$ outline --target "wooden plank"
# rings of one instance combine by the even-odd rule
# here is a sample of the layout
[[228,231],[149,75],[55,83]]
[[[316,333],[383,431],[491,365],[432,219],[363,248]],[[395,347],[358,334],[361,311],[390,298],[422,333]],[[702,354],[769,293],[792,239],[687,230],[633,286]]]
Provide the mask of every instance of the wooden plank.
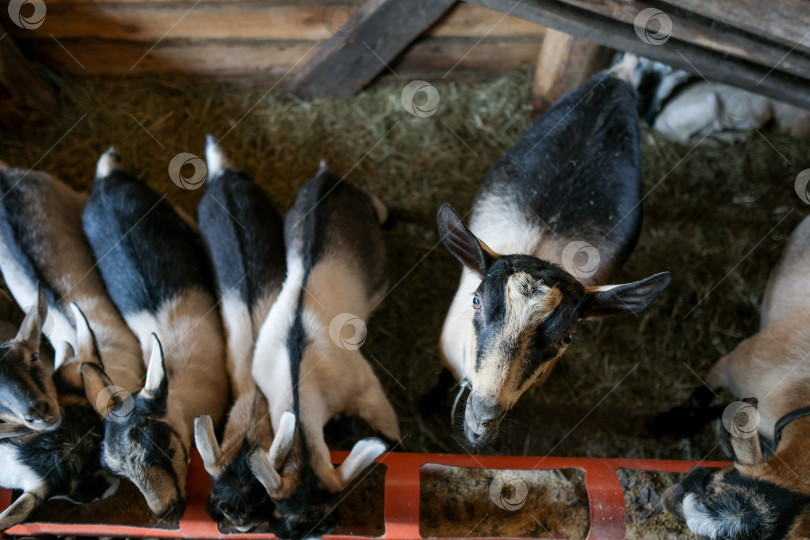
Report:
[[596,72],[609,66],[614,51],[590,41],[548,28],[545,35],[534,74],[530,98],[534,117],[538,118],[547,111],[550,106],[566,93],[578,87],[585,82]]
[[454,4],[456,0],[412,0],[408,2],[397,0],[369,0],[346,26],[324,45],[293,77],[283,88],[281,95],[303,97],[327,96],[346,97],[354,95],[390,64],[405,48],[434,23]]
[[[749,34],[736,29],[715,23],[691,12],[674,6],[663,14],[672,22],[671,38],[683,41],[771,68],[779,65],[780,70],[805,78],[810,77],[810,56],[801,51],[793,50],[780,43],[770,42],[764,37]],[[643,10],[652,9],[659,11],[656,3],[646,0],[629,0],[625,2],[617,2],[613,0],[559,0],[562,2],[587,11],[628,24],[633,25],[637,17]]]
[[679,0],[675,1],[663,0],[668,4],[691,11],[713,20],[786,45],[791,48],[795,46],[810,52],[810,7],[806,0],[782,0],[774,1],[750,0]]
[[43,78],[28,61],[17,47],[10,36],[6,34],[0,25],[0,77],[0,129],[16,134],[22,134],[29,128],[48,123],[55,118],[57,111],[55,93],[50,83]]
[[[326,40],[333,36],[337,28],[357,11],[358,5],[326,3],[322,0],[320,5],[276,5],[254,0],[244,0],[225,2],[202,2],[191,9],[188,3],[169,3],[158,0],[136,3],[119,1],[115,2],[57,4],[49,6],[44,24],[36,29],[26,30],[10,25],[11,32],[18,40],[54,38],[61,39],[95,38],[126,41],[155,41],[159,39],[231,39]],[[476,6],[461,3],[455,6],[424,34],[431,37],[500,37],[543,36],[544,27]]]
[[554,0],[465,0],[471,3],[500,11],[581,37],[615,49],[636,53],[694,73],[698,72],[711,76],[713,80],[748,90],[810,110],[810,82],[806,79],[748,61],[735,58],[673,38],[660,45],[654,45],[638,39],[633,26]]
[[[232,80],[274,81],[315,52],[317,42],[241,41],[206,42],[162,41],[145,56],[152,43],[69,40],[62,42],[83,68],[52,40],[33,40],[26,43],[26,52],[50,68],[81,76],[162,75],[173,73]],[[460,77],[466,76],[471,70],[492,72],[530,69],[538,55],[542,38],[528,37],[486,40],[477,45],[478,39],[463,39],[433,38],[420,40],[410,47],[393,66],[399,75],[410,72],[439,72],[439,77],[458,63],[454,71]]]
[[509,16],[477,6],[460,2],[454,6],[432,27],[423,35],[427,37],[474,37],[485,38],[534,36],[542,37],[545,31],[544,27],[532,22]]

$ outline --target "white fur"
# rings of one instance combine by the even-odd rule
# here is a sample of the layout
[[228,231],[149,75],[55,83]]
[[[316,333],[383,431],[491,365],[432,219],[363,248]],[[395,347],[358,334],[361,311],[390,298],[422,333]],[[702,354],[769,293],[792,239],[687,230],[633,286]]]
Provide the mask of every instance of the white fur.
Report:
[[111,147],[103,153],[97,163],[96,176],[98,178],[106,178],[113,170],[120,169],[121,163],[121,159],[114,147]]
[[228,169],[234,169],[226,154],[213,136],[207,134],[206,139],[206,147],[205,152],[209,178],[213,177]]
[[10,489],[18,489],[26,492],[35,491],[43,486],[43,479],[34,471],[22,463],[16,447],[10,444],[4,444],[0,443],[0,463],[3,465],[0,468],[0,485]]
[[718,539],[719,531],[718,525],[713,520],[701,503],[697,499],[696,494],[688,493],[683,500],[683,513],[686,522],[691,531],[697,535],[706,537],[712,540]]

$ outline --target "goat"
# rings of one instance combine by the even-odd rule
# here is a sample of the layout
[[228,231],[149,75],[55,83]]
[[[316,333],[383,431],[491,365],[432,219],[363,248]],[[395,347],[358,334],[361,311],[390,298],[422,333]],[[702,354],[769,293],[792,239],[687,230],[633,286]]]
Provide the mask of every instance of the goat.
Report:
[[[756,540],[804,539],[810,536],[810,484],[805,472],[810,455],[808,444],[810,437],[810,371],[807,360],[810,349],[810,334],[806,328],[810,312],[810,217],[806,217],[792,233],[781,259],[771,274],[761,306],[760,330],[714,364],[706,379],[706,384],[693,395],[692,407],[709,407],[715,392],[725,389],[741,398],[753,398],[726,408],[723,422],[729,432],[735,458],[733,466],[717,469],[701,467],[692,470],[683,481],[666,492],[665,505],[674,514],[683,518],[694,533],[711,539]],[[774,442],[772,455],[763,458],[759,435]],[[678,416],[671,412],[669,420],[674,422]]]
[[[285,242],[287,253],[287,279],[260,332],[254,356],[253,376],[267,398],[275,435],[269,451],[254,449],[248,462],[276,506],[271,527],[278,536],[298,538],[324,534],[333,528],[338,517],[334,511],[339,493],[387,448],[383,441],[374,437],[358,441],[343,464],[335,470],[323,434],[323,426],[338,413],[358,415],[391,442],[400,439],[396,415],[372,369],[359,350],[365,335],[365,321],[384,293],[386,284],[384,240],[380,226],[388,212],[382,203],[327,171],[323,162],[317,176],[302,187],[285,219]],[[344,327],[354,331],[350,338],[343,334]]]
[[76,350],[76,328],[69,305],[76,302],[92,325],[102,355],[106,360],[106,369],[115,384],[129,392],[136,392],[143,383],[145,365],[138,342],[109,297],[96,266],[96,261],[82,229],[82,212],[88,195],[78,193],[56,178],[42,171],[6,168],[0,170],[0,188],[4,192],[0,202],[0,270],[12,294],[19,305],[25,308],[36,304],[39,298],[38,289],[42,288],[48,307],[50,330],[48,336],[54,347],[57,361],[68,356],[59,348],[69,344]]
[[65,498],[75,503],[84,503],[111,496],[119,487],[119,481],[101,468],[100,460],[102,427],[94,408],[86,399],[80,370],[83,364],[101,365],[101,359],[94,335],[85,317],[76,305],[72,303],[71,308],[77,328],[77,337],[71,340],[78,345],[78,353],[74,355],[72,346],[68,344],[60,349],[69,355],[52,376],[59,396],[59,403],[62,413],[62,421],[49,431],[33,431],[21,424],[1,423],[0,448],[0,486],[22,490],[23,494],[0,514],[0,532],[24,521],[41,503],[51,498]]
[[218,286],[223,322],[226,330],[228,366],[235,402],[229,414],[221,447],[217,440],[211,418],[205,415],[195,420],[195,440],[206,470],[212,478],[212,492],[207,503],[207,509],[212,518],[221,523],[230,523],[244,533],[259,523],[271,521],[272,505],[264,488],[250,471],[247,460],[249,451],[256,446],[269,450],[273,435],[266,399],[256,385],[251,374],[254,347],[260,329],[281,288],[286,268],[282,219],[275,207],[262,189],[246,175],[235,170],[216,141],[209,134],[206,149],[208,177],[205,193],[198,206],[199,228],[212,262]]
[[37,303],[31,307],[21,324],[19,330],[13,338],[0,344],[0,420],[13,424],[20,423],[33,430],[51,429],[57,426],[61,419],[56,388],[52,379],[53,365],[40,359],[40,345],[42,328],[47,316],[47,302],[44,297],[44,293],[40,290],[37,296]]
[[[620,64],[616,70],[601,72],[554,104],[487,174],[475,198],[467,229],[458,214],[446,203],[438,211],[439,236],[445,247],[464,265],[461,280],[442,329],[439,354],[455,378],[471,385],[465,412],[464,431],[470,444],[481,445],[495,438],[502,419],[527,389],[544,383],[571,342],[578,320],[624,313],[637,313],[647,308],[670,284],[669,273],[661,273],[631,284],[600,286],[629,255],[639,234],[641,216],[639,131],[635,91],[623,78],[631,68]],[[586,254],[587,262],[576,259]]]
[[[142,182],[121,168],[119,156],[111,149],[100,157],[95,181],[83,217],[84,230],[98,260],[100,272],[112,299],[150,358],[143,389],[134,395],[134,408],[126,415],[116,412],[117,407],[106,406],[98,408],[105,427],[102,462],[114,474],[131,480],[143,494],[150,509],[164,520],[178,519],[185,510],[187,469],[194,417],[209,413],[216,424],[222,418],[228,400],[229,384],[226,370],[222,327],[213,296],[213,287],[203,246],[189,227],[166,202]],[[111,382],[100,367],[88,364],[82,370],[88,398],[93,402]]]
[[681,144],[699,144],[716,145],[720,143],[734,143],[744,140],[753,131],[769,125],[776,133],[800,139],[810,134],[810,112],[770,98],[720,83],[712,83],[692,76],[687,72],[641,57],[634,76],[634,86],[638,89],[645,101],[642,111],[643,116],[656,131]]

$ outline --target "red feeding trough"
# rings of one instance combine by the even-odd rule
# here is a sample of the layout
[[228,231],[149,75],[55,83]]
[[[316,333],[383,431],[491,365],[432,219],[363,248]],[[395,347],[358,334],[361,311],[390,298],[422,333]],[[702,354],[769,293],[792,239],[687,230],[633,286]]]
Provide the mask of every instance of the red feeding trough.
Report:
[[[420,484],[423,472],[432,466],[525,471],[560,469],[574,469],[584,472],[591,521],[587,540],[625,540],[626,509],[624,495],[617,471],[621,469],[631,469],[647,471],[686,472],[695,466],[724,466],[728,463],[629,459],[512,457],[435,454],[390,453],[382,456],[378,461],[386,466],[384,489],[384,534],[381,538],[399,540],[422,538],[420,531]],[[221,532],[206,513],[205,504],[210,488],[210,481],[197,454],[194,450],[189,474],[188,507],[178,527],[170,529],[108,524],[80,524],[37,522],[16,526],[5,532],[10,535],[23,536],[39,535],[140,537],[252,540],[273,539],[274,535],[247,533],[229,534]],[[12,502],[12,493],[8,490],[0,490],[0,509],[4,509]],[[348,452],[333,452],[334,463],[341,463]],[[362,536],[333,535],[328,538],[344,539],[367,538]]]

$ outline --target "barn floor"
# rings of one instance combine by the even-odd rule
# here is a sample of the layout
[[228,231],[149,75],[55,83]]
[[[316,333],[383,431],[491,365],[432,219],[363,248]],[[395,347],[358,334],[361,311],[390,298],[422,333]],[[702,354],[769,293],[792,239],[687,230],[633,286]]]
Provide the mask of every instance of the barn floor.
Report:
[[[449,404],[425,418],[419,414],[418,400],[436,382],[440,367],[436,349],[441,325],[458,280],[460,266],[438,243],[434,212],[444,200],[466,211],[484,174],[529,125],[527,76],[509,75],[483,84],[436,84],[441,100],[437,114],[421,119],[406,113],[399,100],[403,84],[380,87],[353,99],[282,103],[265,90],[237,89],[185,80],[95,81],[60,79],[62,110],[55,124],[18,139],[0,133],[0,158],[13,165],[45,169],[78,188],[88,188],[99,153],[112,143],[156,191],[193,214],[202,192],[179,189],[166,174],[170,160],[181,151],[202,156],[205,132],[219,137],[233,159],[264,186],[282,210],[290,206],[297,188],[316,171],[319,158],[325,158],[332,170],[387,202],[400,220],[387,234],[391,290],[370,322],[368,339],[363,349],[384,384],[401,420],[405,451],[468,452],[460,427],[450,428]],[[612,281],[635,280],[666,269],[674,273],[673,285],[648,313],[581,325],[576,340],[545,387],[528,393],[504,422],[504,435],[484,452],[512,454],[692,459],[723,458],[721,428],[709,427],[693,439],[657,438],[645,429],[645,421],[683,401],[715,361],[758,327],[758,307],[769,272],[792,229],[808,210],[794,192],[794,177],[810,165],[807,144],[758,132],[736,147],[692,148],[675,145],[645,129],[643,135],[644,227],[637,249]],[[4,305],[0,316],[20,317]]]

